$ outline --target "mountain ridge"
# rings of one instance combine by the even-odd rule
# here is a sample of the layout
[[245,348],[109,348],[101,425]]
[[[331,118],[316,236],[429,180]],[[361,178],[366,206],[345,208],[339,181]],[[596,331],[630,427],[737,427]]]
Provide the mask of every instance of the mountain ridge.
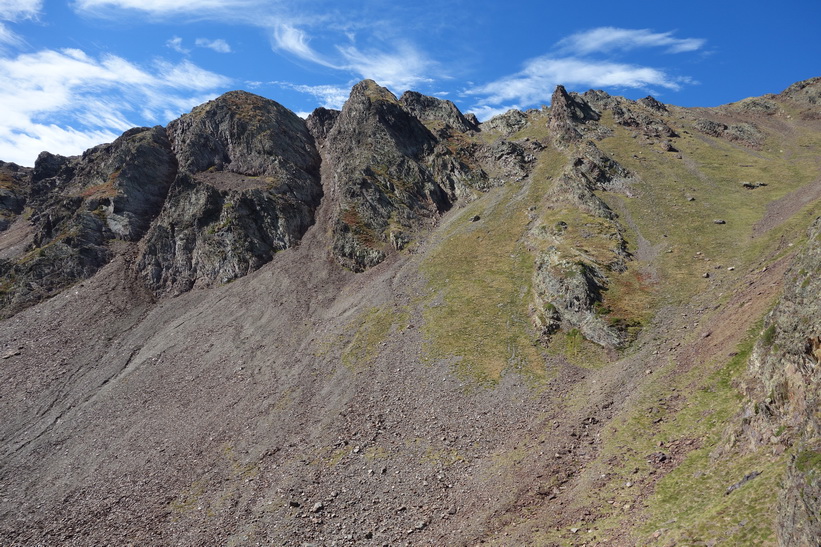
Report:
[[409,92],[399,98],[370,80],[356,85],[341,112],[318,108],[305,122],[272,101],[233,91],[161,128],[136,128],[73,159],[43,153],[32,170],[2,163],[0,251],[3,301],[2,482],[0,537],[9,543],[346,544],[657,544],[720,541],[799,545],[817,537],[819,492],[816,346],[821,320],[812,299],[817,262],[817,226],[805,232],[819,211],[821,129],[817,115],[818,78],[775,94],[709,109],[685,109],[647,98],[634,102],[596,90],[580,94],[557,88],[551,108],[506,114],[481,124],[446,101]]

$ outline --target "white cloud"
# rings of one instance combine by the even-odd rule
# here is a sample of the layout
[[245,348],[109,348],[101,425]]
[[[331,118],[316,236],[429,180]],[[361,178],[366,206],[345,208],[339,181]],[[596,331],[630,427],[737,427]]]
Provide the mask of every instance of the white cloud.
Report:
[[[22,20],[33,19],[38,17],[42,8],[42,0],[0,0],[0,21],[17,22]],[[20,46],[25,42],[4,23],[0,22],[0,49],[3,45]]]
[[[123,10],[138,10],[156,17],[170,18],[184,14],[195,19],[224,21],[255,26],[269,32],[274,50],[320,66],[354,74],[361,78],[371,78],[381,84],[400,91],[431,81],[430,72],[437,67],[419,49],[409,44],[387,38],[384,22],[369,24],[369,37],[377,39],[366,49],[355,44],[356,36],[349,27],[361,23],[343,18],[338,20],[320,11],[315,3],[305,2],[297,11],[290,3],[274,0],[205,0],[195,3],[185,0],[76,0],[76,9],[100,16],[112,16]],[[196,46],[207,47],[222,52],[230,52],[230,46],[223,40],[208,40],[201,38],[196,41]],[[303,27],[321,29],[324,48],[313,47],[312,36]],[[185,52],[180,41],[168,43],[169,47]]]
[[[394,46],[383,43],[381,49],[362,50],[352,43],[336,46],[336,59],[321,54],[310,46],[310,38],[306,32],[288,24],[278,24],[273,35],[275,48],[292,54],[303,60],[338,70],[351,72],[363,79],[373,79],[381,85],[403,91],[421,83],[434,81],[427,76],[435,65],[413,46],[405,43]],[[354,36],[348,33],[347,40],[352,41]]]
[[232,51],[230,46],[225,40],[221,39],[217,39],[213,40],[202,38],[197,38],[195,42],[195,46],[211,49],[217,52],[222,53],[229,53]]
[[280,24],[275,27],[273,34],[274,47],[292,54],[301,59],[332,68],[338,68],[332,63],[325,59],[309,45],[309,38],[305,32],[293,26],[286,24]]
[[472,109],[481,120],[513,106],[517,108],[548,103],[556,86],[560,84],[572,88],[642,89],[651,92],[659,88],[675,91],[680,90],[683,85],[695,83],[690,78],[671,75],[667,70],[639,64],[598,59],[594,57],[595,53],[622,53],[639,48],[665,48],[668,54],[699,50],[704,44],[704,40],[691,38],[683,39],[674,38],[671,33],[654,33],[647,30],[637,30],[602,27],[572,35],[557,43],[557,54],[543,56],[527,61],[521,71],[505,76],[486,84],[472,87],[463,93],[482,98]]
[[39,151],[45,150],[66,155],[77,154],[92,145],[111,140],[117,133],[135,125],[132,118],[139,117],[150,123],[163,123],[214,96],[216,90],[230,84],[229,78],[205,70],[187,61],[175,64],[159,60],[149,67],[142,67],[110,54],[96,59],[77,49],[57,50],[48,50],[20,55],[15,58],[0,58],[0,100],[7,112],[0,120],[0,159],[31,166]]
[[42,8],[43,0],[0,0],[0,20],[11,21],[18,21],[28,19],[36,18],[39,14]]
[[581,56],[597,52],[626,51],[639,48],[659,47],[666,48],[667,53],[679,53],[697,50],[704,46],[707,40],[696,38],[673,38],[673,32],[655,33],[647,29],[627,29],[611,27],[600,27],[574,34],[560,41],[557,45],[562,51],[572,55]]
[[77,0],[73,5],[80,11],[90,12],[99,15],[109,14],[113,10],[134,10],[160,16],[185,13],[204,14],[216,11],[224,11],[244,9],[264,4],[263,0],[201,0],[194,2],[187,0]]
[[661,87],[673,90],[678,90],[683,82],[657,69],[634,65],[575,58],[559,58],[541,57],[527,62],[523,71],[469,90],[467,94],[485,96],[485,102],[494,105],[511,101],[525,105],[531,105],[541,102],[548,102],[556,85],[560,84],[570,87],[619,88],[628,88],[649,89],[653,87]]
[[434,81],[429,77],[434,65],[420,52],[408,44],[402,44],[392,52],[372,51],[363,51],[352,45],[338,47],[346,61],[345,68],[354,72],[363,78],[372,79],[381,85],[400,91],[404,91],[422,83],[428,83]]
[[18,45],[22,42],[19,36],[2,23],[0,23],[0,48],[3,44],[14,45]]
[[180,36],[175,36],[166,42],[166,46],[180,53],[185,54],[190,53],[190,50],[185,48],[182,44],[183,40]]
[[350,88],[328,85],[318,85],[314,86],[293,84],[288,82],[282,82],[276,81],[271,83],[281,87],[310,95],[318,99],[323,107],[333,109],[341,109],[343,105],[349,96]]
[[517,105],[509,105],[496,107],[492,107],[487,105],[482,105],[468,110],[471,112],[482,122],[486,121],[494,117],[505,113],[512,109],[518,110],[521,108]]

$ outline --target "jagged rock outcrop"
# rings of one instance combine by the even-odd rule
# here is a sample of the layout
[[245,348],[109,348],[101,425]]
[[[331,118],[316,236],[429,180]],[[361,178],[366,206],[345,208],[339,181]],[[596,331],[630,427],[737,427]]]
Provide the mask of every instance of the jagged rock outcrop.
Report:
[[171,123],[168,129],[181,168],[159,217],[146,237],[137,268],[155,293],[176,293],[226,282],[249,273],[271,260],[275,252],[294,245],[314,221],[314,212],[322,196],[319,174],[319,156],[306,123],[293,113],[273,101],[246,92],[231,92],[194,110]]
[[[368,79],[355,86],[326,140],[327,158],[333,168],[333,183],[337,204],[333,226],[333,253],[343,265],[357,272],[380,263],[391,246],[401,248],[410,240],[414,231],[425,222],[429,223],[451,206],[452,200],[445,185],[436,180],[428,166],[427,158],[436,150],[437,139],[419,120],[408,112],[391,92]],[[448,167],[440,163],[439,170],[446,171]],[[439,147],[440,154],[444,155],[447,150]]]
[[317,145],[321,146],[335,123],[340,113],[338,110],[327,109],[323,107],[319,107],[312,112],[306,120],[306,124],[309,131],[313,137]]
[[423,95],[414,91],[407,91],[400,97],[399,102],[405,110],[418,119],[423,121],[436,120],[443,122],[455,130],[462,132],[474,131],[478,129],[478,125],[473,121],[465,117],[451,101]]
[[526,127],[528,120],[526,114],[518,110],[512,109],[504,113],[493,117],[482,124],[482,131],[498,131],[504,135],[509,136]]
[[211,169],[253,176],[270,176],[279,181],[297,182],[307,185],[316,185],[315,177],[319,160],[314,141],[303,120],[287,109],[274,101],[243,91],[232,91],[194,109],[168,125],[168,133],[182,172],[197,173]]
[[754,124],[748,123],[742,123],[727,125],[723,123],[703,118],[698,118],[694,124],[695,128],[705,134],[715,137],[737,142],[754,149],[760,148],[764,141],[764,136]]
[[548,127],[551,131],[554,145],[560,148],[579,141],[582,137],[582,132],[579,126],[591,121],[596,121],[600,119],[600,115],[591,107],[589,103],[577,94],[569,94],[563,86],[559,85],[552,95]]
[[22,212],[25,205],[28,182],[30,175],[30,170],[19,166],[13,163],[9,163],[0,161],[0,231],[7,229],[17,216]]
[[811,226],[806,246],[787,273],[783,297],[765,319],[763,332],[750,358],[745,387],[749,402],[734,437],[745,448],[754,448],[773,443],[794,450],[780,497],[778,528],[780,545],[810,545],[821,536],[821,410],[821,305],[817,297],[821,292],[821,217]]
[[649,95],[647,97],[637,100],[636,102],[641,105],[645,107],[660,113],[665,113],[669,112],[668,108],[662,103],[653,97]]
[[214,185],[199,181],[192,175],[184,173],[177,177],[159,219],[145,239],[145,248],[139,260],[138,267],[150,288],[158,294],[169,292],[176,294],[190,290],[227,282],[252,272],[271,260],[276,252],[294,246],[312,223],[316,203],[293,198],[273,187],[250,185],[237,189],[220,189]]
[[802,119],[813,120],[821,119],[821,115],[818,111],[818,105],[821,104],[821,77],[815,77],[799,82],[793,84],[779,94],[779,97],[786,99],[796,105],[801,109],[799,114]]
[[534,285],[537,296],[545,304],[542,308],[542,322],[546,334],[550,334],[563,325],[568,329],[576,327],[586,339],[606,347],[619,347],[624,341],[624,335],[596,310],[603,300],[603,292],[607,287],[607,278],[603,271],[593,263],[581,260],[571,261],[555,249],[550,249],[546,252],[541,254],[536,264],[536,271],[534,277]]
[[79,157],[66,158],[46,153],[41,154],[32,172],[31,189],[26,203],[33,210],[30,217],[33,233],[33,242],[28,252],[4,263],[1,274],[6,289],[2,296],[2,307],[9,313],[50,296],[69,285],[92,275],[113,257],[106,243],[115,238],[130,241],[139,239],[159,211],[177,166],[163,127],[130,129],[112,143],[92,148]]
[[591,140],[583,144],[572,144],[565,170],[556,179],[550,191],[550,197],[555,207],[580,211],[600,220],[594,224],[596,229],[587,230],[585,237],[596,241],[595,246],[608,252],[594,255],[582,253],[571,244],[565,242],[566,222],[552,229],[536,228],[535,247],[543,247],[548,242],[546,249],[538,254],[533,279],[535,296],[533,322],[547,336],[562,328],[566,330],[577,329],[587,339],[605,347],[619,347],[627,341],[626,325],[607,317],[607,310],[603,303],[603,295],[609,284],[608,273],[625,271],[630,255],[616,215],[594,191],[612,191],[631,196],[630,185],[634,176],[617,162],[598,149]]

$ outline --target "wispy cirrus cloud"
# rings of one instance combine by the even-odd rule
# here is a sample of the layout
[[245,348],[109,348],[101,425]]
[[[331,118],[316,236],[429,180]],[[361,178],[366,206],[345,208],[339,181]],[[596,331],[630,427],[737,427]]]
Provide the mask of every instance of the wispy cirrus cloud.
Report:
[[197,38],[195,41],[195,45],[198,47],[207,48],[219,53],[229,53],[232,51],[231,47],[228,42],[223,39],[214,39],[214,40],[203,38]]
[[362,79],[369,78],[398,91],[403,91],[424,82],[433,81],[430,75],[435,69],[435,64],[417,48],[406,42],[391,44],[382,43],[380,48],[363,49],[355,44],[355,35],[345,34],[345,43],[337,44],[332,52],[323,55],[311,47],[308,32],[291,25],[279,24],[273,33],[274,47],[307,61],[326,67],[348,72]]
[[408,43],[403,43],[398,45],[391,51],[368,50],[364,51],[353,45],[337,47],[345,60],[345,67],[362,78],[370,78],[383,85],[394,89],[399,92],[412,88],[422,83],[432,82],[431,74],[435,71],[434,63],[416,48]]
[[4,45],[17,46],[21,45],[23,41],[20,36],[8,27],[7,23],[13,23],[29,19],[36,19],[41,13],[43,0],[0,0],[0,50]]
[[186,54],[190,53],[191,50],[184,47],[182,38],[178,36],[174,36],[166,42],[166,46],[179,53]]
[[0,20],[13,21],[35,18],[39,15],[42,9],[43,0],[3,0],[0,4]]
[[674,32],[655,33],[648,29],[627,29],[611,27],[601,27],[576,33],[560,41],[557,45],[562,52],[579,56],[600,52],[627,51],[640,48],[665,48],[666,53],[678,53],[695,51],[702,48],[706,44],[706,39],[696,38],[677,38],[673,36]]
[[330,85],[305,85],[295,84],[288,82],[274,81],[269,83],[277,86],[313,96],[319,101],[321,106],[332,109],[341,109],[344,103],[348,98],[350,91],[350,87],[345,87]]
[[286,52],[295,56],[300,59],[331,68],[340,68],[333,63],[311,47],[309,43],[310,39],[306,32],[292,25],[283,23],[275,25],[272,35],[274,49]]
[[[197,47],[210,49],[219,53],[231,53],[232,49],[229,43],[223,39],[215,39],[197,38],[193,44]],[[175,51],[182,54],[187,55],[191,53],[191,50],[183,45],[183,40],[180,36],[175,36],[166,41],[166,46]]]
[[230,84],[228,78],[203,69],[188,61],[175,63],[159,60],[148,66],[139,66],[113,54],[95,58],[78,49],[47,50],[0,59],[0,103],[6,106],[8,114],[0,118],[0,158],[31,166],[39,151],[50,150],[66,154],[80,153],[90,146],[112,140],[120,132],[135,125],[130,119],[138,116],[149,122],[165,122],[187,110],[215,96],[216,91]]
[[[602,27],[574,34],[559,41],[555,46],[555,53],[538,57],[525,62],[521,70],[488,83],[476,86],[464,91],[465,95],[480,98],[472,109],[481,120],[514,108],[524,108],[542,103],[548,103],[555,87],[560,84],[570,87],[617,89],[637,89],[651,91],[659,89],[678,91],[684,86],[695,82],[687,76],[676,76],[666,69],[648,66],[637,62],[621,62],[610,58],[615,54],[623,55],[632,50],[642,48],[663,48],[665,53],[679,53],[698,50],[704,46],[705,40],[690,38],[674,38],[671,32],[655,33],[645,29],[622,29],[610,27]],[[610,54],[606,59],[595,57],[599,53]]]
[[76,10],[100,16],[111,15],[113,10],[131,10],[157,16],[188,14],[196,16],[200,15],[204,18],[209,17],[212,13],[246,9],[265,5],[266,1],[260,0],[203,0],[193,3],[189,0],[76,0],[73,4]]

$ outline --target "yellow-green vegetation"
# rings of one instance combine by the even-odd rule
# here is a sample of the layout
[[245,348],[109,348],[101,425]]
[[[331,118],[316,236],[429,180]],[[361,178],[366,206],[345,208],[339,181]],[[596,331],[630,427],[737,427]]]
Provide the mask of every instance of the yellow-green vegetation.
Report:
[[[427,357],[435,359],[455,358],[457,372],[481,383],[496,382],[504,370],[511,369],[525,371],[540,378],[545,374],[528,315],[528,306],[531,301],[531,281],[534,268],[534,258],[523,242],[529,222],[528,212],[529,194],[539,194],[535,189],[523,194],[521,186],[509,185],[490,192],[469,206],[451,222],[438,246],[429,254],[421,268],[434,295],[423,310]],[[480,216],[481,222],[469,221],[476,215]],[[543,189],[546,182],[532,184]]]
[[341,355],[341,362],[350,369],[361,369],[369,367],[374,361],[380,352],[380,347],[390,336],[395,335],[407,327],[410,316],[406,309],[385,307],[385,308],[373,307],[361,313],[351,321],[345,331],[354,333],[351,340],[344,348]]
[[381,445],[374,444],[368,446],[364,451],[364,456],[366,460],[371,461],[377,461],[387,459],[389,454],[385,447]]
[[5,189],[10,190],[14,189],[15,184],[14,180],[10,174],[2,172],[0,172],[0,189]]
[[[578,329],[572,328],[564,332],[558,332],[552,336],[546,350],[547,355],[563,356],[570,364],[584,368],[595,369],[603,367],[610,361],[605,348],[587,340]],[[570,399],[581,403],[583,399]]]
[[178,514],[175,518],[175,520],[179,518],[179,514],[188,513],[197,509],[201,502],[201,499],[206,489],[207,483],[203,478],[195,481],[174,500],[169,505],[170,512]]
[[[209,517],[219,514],[239,496],[237,486],[255,478],[260,474],[256,463],[242,461],[236,454],[231,444],[225,443],[221,448],[222,457],[217,466],[213,469],[193,482],[178,495],[176,499],[169,503],[169,508],[173,515],[173,519],[177,520],[197,511],[202,511]],[[218,495],[213,488],[213,483],[222,484],[222,493]]]
[[332,450],[331,452],[324,460],[325,464],[329,467],[333,467],[337,465],[344,457],[350,453],[351,449],[350,447],[342,447]]
[[796,455],[795,466],[798,471],[805,473],[812,472],[817,473],[821,473],[821,453],[817,450],[811,450],[803,450]]
[[[784,232],[800,233],[819,209],[817,205],[809,205],[782,225],[770,230],[755,227],[764,215],[768,205],[816,179],[821,165],[821,161],[811,150],[821,145],[821,137],[798,129],[795,138],[780,139],[777,149],[769,139],[761,150],[752,150],[741,145],[701,134],[686,120],[670,120],[680,137],[673,142],[681,155],[654,149],[627,129],[616,125],[614,135],[598,142],[596,146],[642,178],[633,185],[639,199],[622,199],[616,196],[601,195],[607,201],[619,200],[636,223],[641,233],[652,245],[660,247],[659,270],[662,274],[660,292],[669,297],[672,304],[686,301],[704,285],[701,273],[713,270],[716,266],[744,268],[765,254]],[[744,189],[743,182],[766,183],[754,190]],[[602,120],[609,125],[610,112]],[[724,220],[727,224],[715,224],[713,220]]]
[[[625,518],[634,518],[637,510],[641,512],[641,524],[634,539],[637,544],[653,543],[653,532],[662,529],[662,543],[704,544],[726,541],[730,544],[767,544],[774,541],[774,505],[787,456],[770,457],[766,446],[754,452],[744,452],[738,449],[723,453],[717,449],[727,434],[726,425],[740,411],[741,397],[733,381],[745,368],[761,324],[756,324],[739,345],[736,355],[725,363],[705,363],[671,380],[675,362],[657,369],[653,381],[646,385],[631,412],[615,419],[602,434],[602,450],[592,470],[593,474],[608,474],[604,485],[575,500],[579,507],[598,505],[604,515],[594,523],[599,539],[622,530]],[[640,504],[647,509],[636,507],[636,496],[658,470],[650,455],[662,452],[672,457],[672,449],[687,456],[657,482],[651,495]],[[762,473],[728,494],[727,489],[752,472]],[[633,507],[628,513],[623,510],[624,503]],[[605,505],[605,499],[614,503]]]
[[442,448],[436,448],[430,445],[425,452],[423,459],[432,465],[437,467],[442,466],[451,466],[460,463],[464,463],[465,459],[456,449],[444,447]]

